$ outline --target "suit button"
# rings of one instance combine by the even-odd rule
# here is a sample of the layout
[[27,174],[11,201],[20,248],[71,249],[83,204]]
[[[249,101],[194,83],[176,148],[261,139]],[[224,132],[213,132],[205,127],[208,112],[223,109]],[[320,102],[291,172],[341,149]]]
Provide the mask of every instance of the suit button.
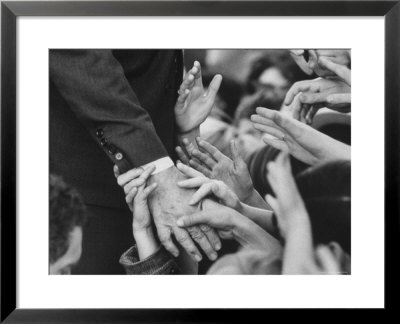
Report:
[[114,145],[110,144],[111,145],[108,145],[107,149],[108,147],[108,150],[109,154],[113,155],[117,153],[117,149]]
[[108,141],[104,138],[102,138],[100,142],[102,146],[106,146],[108,143]]
[[99,129],[96,131],[96,135],[98,138],[102,138],[104,136],[104,132],[103,129],[99,128],[101,129]]
[[173,274],[175,273],[175,269],[171,269],[170,273]]
[[119,152],[115,154],[115,157],[118,161],[123,159],[123,154]]

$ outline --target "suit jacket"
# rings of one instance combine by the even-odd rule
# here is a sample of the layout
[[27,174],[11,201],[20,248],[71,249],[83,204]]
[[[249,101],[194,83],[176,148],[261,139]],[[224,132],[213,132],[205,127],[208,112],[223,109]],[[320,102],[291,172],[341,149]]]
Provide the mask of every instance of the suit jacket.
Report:
[[117,186],[113,173],[113,165],[117,164],[121,173],[165,156],[174,154],[175,133],[174,107],[177,97],[177,90],[182,80],[183,68],[181,51],[175,50],[50,50],[50,92],[50,171],[63,176],[65,180],[79,190],[87,204],[114,207],[125,207],[123,191]]

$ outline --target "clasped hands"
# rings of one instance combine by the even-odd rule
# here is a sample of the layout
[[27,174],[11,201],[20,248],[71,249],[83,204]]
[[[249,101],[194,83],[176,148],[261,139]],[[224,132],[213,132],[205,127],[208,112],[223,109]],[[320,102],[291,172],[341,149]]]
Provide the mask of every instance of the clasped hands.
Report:
[[[174,166],[151,176],[152,169],[137,168],[120,175],[115,167],[115,173],[118,183],[124,190],[128,205],[133,213],[133,225],[134,237],[137,232],[148,232],[153,222],[157,232],[158,239],[161,243],[173,256],[177,257],[180,253],[176,243],[179,243],[195,262],[201,261],[202,255],[194,242],[203,250],[209,259],[213,260],[217,259],[217,252],[221,247],[221,242],[215,230],[206,225],[198,225],[181,228],[177,226],[176,221],[181,216],[191,214],[205,207],[200,204],[193,206],[188,204],[193,190],[183,189],[177,186],[178,181],[185,179],[184,175]],[[207,117],[212,108],[222,80],[222,75],[216,75],[209,86],[206,92],[203,87],[200,62],[195,62],[193,68],[187,72],[179,90],[179,95],[175,108],[175,120],[178,131],[178,140],[185,138],[193,139],[199,132],[199,126]],[[142,209],[137,209],[141,215],[152,215],[147,217],[150,221],[143,222],[144,226],[137,225],[143,223],[136,221],[142,217],[135,215],[134,201],[136,196],[140,197],[144,195],[138,195],[140,190],[144,191],[151,188],[146,197],[148,204],[147,213]],[[138,227],[146,228],[139,231]]]

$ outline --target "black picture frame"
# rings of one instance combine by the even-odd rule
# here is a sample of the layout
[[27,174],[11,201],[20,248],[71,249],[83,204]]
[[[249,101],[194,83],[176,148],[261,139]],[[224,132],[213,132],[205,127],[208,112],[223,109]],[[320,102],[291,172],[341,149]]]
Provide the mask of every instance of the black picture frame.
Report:
[[163,322],[214,322],[238,319],[236,314],[240,310],[214,310],[212,316],[198,310],[179,310],[83,309],[16,309],[16,213],[17,209],[16,192],[17,188],[16,177],[16,53],[17,30],[16,19],[21,16],[380,16],[385,18],[385,245],[385,308],[391,309],[395,302],[388,297],[393,287],[392,283],[398,275],[388,264],[390,257],[398,257],[399,211],[399,139],[400,118],[399,114],[400,66],[400,2],[396,1],[127,1],[85,1],[79,2],[25,1],[17,2],[5,1],[1,3],[1,323],[64,323],[113,322],[123,323],[156,321]]

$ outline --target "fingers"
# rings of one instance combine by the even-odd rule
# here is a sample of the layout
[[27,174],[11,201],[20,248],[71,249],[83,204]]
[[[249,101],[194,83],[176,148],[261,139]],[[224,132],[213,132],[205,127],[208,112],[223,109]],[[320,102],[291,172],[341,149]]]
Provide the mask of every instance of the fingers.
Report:
[[216,231],[208,225],[204,224],[200,224],[199,226],[201,231],[204,233],[211,245],[215,251],[219,251],[221,249],[222,245],[222,244],[218,235]]
[[285,133],[275,127],[267,126],[262,124],[254,123],[253,122],[253,127],[258,130],[262,132],[273,136],[277,138],[281,139],[284,137]]
[[141,199],[143,200],[147,200],[147,199],[152,192],[156,189],[157,185],[157,183],[154,183],[144,189],[141,195]]
[[182,188],[196,188],[200,187],[206,183],[209,183],[211,180],[201,175],[200,177],[192,178],[184,180],[178,182],[177,185]]
[[[197,171],[189,166],[178,162],[177,165],[178,170],[180,171],[186,176],[190,178],[193,178],[204,177],[204,176],[201,172]],[[189,162],[188,163],[189,165]]]
[[299,56],[303,55],[305,51],[303,50],[305,49],[293,49],[288,51],[291,52],[289,53]]
[[189,164],[189,159],[188,157],[180,146],[177,146],[175,149],[176,152],[181,162],[187,165]]
[[331,250],[326,246],[318,246],[316,250],[316,257],[321,266],[323,271],[327,274],[339,274],[340,272],[340,267]]
[[286,143],[281,139],[275,138],[271,138],[271,137],[267,135],[262,137],[263,142],[281,151],[288,152],[289,150],[289,149]]
[[298,93],[303,92],[310,90],[310,84],[305,82],[297,82],[293,84],[293,85],[288,91],[285,97],[284,102],[285,105],[290,105]]
[[318,56],[316,51],[311,49],[307,51],[309,55],[308,65],[311,70],[315,72],[316,69],[318,65]]
[[195,245],[190,236],[188,232],[184,229],[178,227],[174,227],[173,230],[174,235],[176,240],[187,252],[195,262],[199,262],[203,259],[200,252]]
[[175,109],[178,111],[184,108],[185,102],[188,97],[190,93],[190,90],[186,89],[181,92],[180,90],[179,93],[180,93],[175,106]]
[[217,162],[223,158],[224,156],[218,149],[206,141],[199,138],[196,139],[198,144],[201,148],[209,153]]
[[138,168],[132,169],[125,173],[119,176],[118,175],[117,181],[119,186],[124,186],[130,181],[138,177],[143,173],[144,169],[140,167],[141,168]]
[[173,242],[171,238],[171,232],[170,228],[163,226],[159,226],[158,225],[157,230],[158,237],[161,243],[165,248],[168,251],[175,257],[179,257],[179,251],[178,249]]
[[125,200],[128,205],[130,210],[133,211],[133,205],[132,207],[133,201],[137,193],[138,189],[137,187],[133,187],[130,192],[126,195]]
[[312,106],[308,111],[305,117],[306,122],[308,125],[312,125],[311,124],[315,115],[319,109],[321,107],[316,106]]
[[212,178],[212,172],[207,168],[195,160],[193,159],[192,158],[189,162],[189,165],[193,168],[201,173],[206,177],[208,178]]
[[215,184],[212,182],[207,182],[200,186],[200,187],[195,193],[192,197],[189,202],[189,205],[194,205],[198,203],[207,196],[212,193],[213,193],[215,188],[214,189]]
[[207,212],[199,212],[191,215],[185,216],[182,217],[177,220],[176,225],[180,227],[184,227],[193,226],[199,224],[208,224],[211,219],[209,218],[211,217],[210,213],[206,211]]
[[[260,116],[262,115],[257,115],[252,115],[250,118],[252,122],[258,124],[267,126],[275,128],[281,131],[282,132],[284,132],[284,129],[283,129],[276,124],[273,119]],[[260,108],[259,111],[263,112],[262,108],[261,110]],[[272,114],[271,116],[273,116]]]
[[147,180],[151,174],[155,169],[155,166],[153,165],[151,166],[150,166],[140,174],[139,178],[137,178],[131,181],[124,186],[124,191],[126,195],[133,187],[138,187],[146,183]]
[[186,74],[182,83],[179,89],[179,94],[180,96],[187,92],[185,91],[188,90],[188,91],[192,88],[194,84],[195,76],[192,70],[194,69],[192,69]]
[[211,244],[208,240],[204,233],[201,231],[199,226],[190,226],[186,228],[189,233],[191,237],[201,248],[210,260],[216,260],[217,258],[217,254]]
[[306,123],[306,116],[311,107],[310,105],[306,104],[301,104],[301,108],[299,120],[300,121],[304,123]]
[[187,139],[188,138],[183,138],[182,143],[184,145],[184,149],[185,149],[188,156],[191,156],[192,154],[192,152],[195,148],[194,144]]
[[193,156],[199,160],[201,162],[207,167],[210,169],[211,169],[217,164],[215,160],[212,158],[211,158],[209,154],[207,154],[203,153],[196,149],[195,148],[192,152],[192,156]]
[[305,73],[309,75],[311,75],[313,72],[313,70],[309,67],[307,62],[304,57],[304,55],[296,55],[292,53],[290,53],[291,56],[296,63],[303,71]]
[[207,99],[210,103],[214,103],[215,99],[215,98],[220,87],[223,79],[221,75],[219,74],[218,74],[214,76],[214,77],[209,85],[209,86],[205,95]]
[[294,119],[285,115],[280,112],[262,107],[258,107],[256,110],[257,114],[261,115],[261,116],[271,120],[284,131],[290,134],[291,135],[295,134],[297,135],[299,131],[299,128],[302,128],[303,124],[297,120]]
[[269,194],[266,196],[266,200],[267,202],[271,207],[276,214],[280,213],[279,212],[278,204],[277,200],[270,195]]
[[332,94],[327,96],[326,101],[328,105],[328,107],[331,107],[336,105],[347,104],[351,104],[351,93],[339,93],[337,94]]
[[118,178],[119,174],[120,175],[118,166],[116,165],[114,165],[113,170],[115,178]]
[[320,57],[318,61],[320,65],[336,74],[339,77],[350,86],[351,86],[351,70],[345,66],[343,65],[332,62],[331,60],[325,57]]
[[195,69],[196,73],[193,73],[195,78],[195,83],[194,83],[196,87],[203,87],[202,81],[201,66],[200,62],[196,61],[194,63],[193,69],[191,70]]
[[310,104],[326,102],[327,94],[325,93],[302,93],[299,98],[302,104]]

